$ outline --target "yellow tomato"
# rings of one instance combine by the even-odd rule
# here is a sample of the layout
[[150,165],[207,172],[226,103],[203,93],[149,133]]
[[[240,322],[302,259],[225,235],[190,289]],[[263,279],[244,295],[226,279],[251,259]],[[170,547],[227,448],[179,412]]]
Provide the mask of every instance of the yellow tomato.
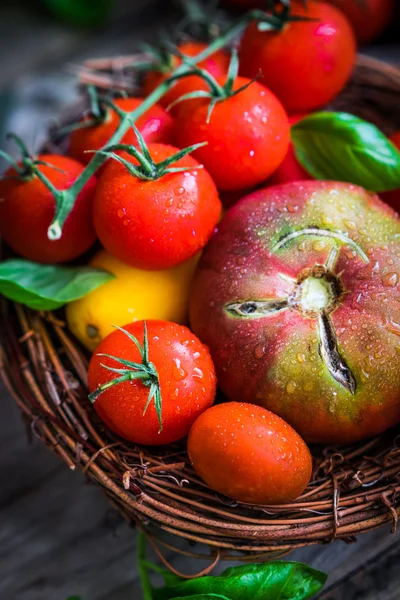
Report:
[[131,267],[102,250],[90,262],[91,266],[104,269],[115,275],[114,279],[101,286],[86,296],[67,305],[66,316],[70,331],[92,352],[102,339],[113,330],[113,325],[122,326],[130,322],[146,319],[160,319],[185,324],[187,320],[187,310],[189,290],[193,274],[198,261],[199,255],[180,265],[171,269],[159,271],[147,271]]

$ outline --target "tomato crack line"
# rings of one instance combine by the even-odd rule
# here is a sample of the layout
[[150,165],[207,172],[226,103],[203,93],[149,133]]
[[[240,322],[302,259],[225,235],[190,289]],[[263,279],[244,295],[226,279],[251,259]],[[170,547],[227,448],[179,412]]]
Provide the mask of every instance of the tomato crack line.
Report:
[[356,391],[356,381],[352,372],[339,352],[337,338],[332,320],[326,312],[323,310],[318,318],[318,327],[320,338],[320,350],[321,356],[330,374],[337,382],[354,395]]

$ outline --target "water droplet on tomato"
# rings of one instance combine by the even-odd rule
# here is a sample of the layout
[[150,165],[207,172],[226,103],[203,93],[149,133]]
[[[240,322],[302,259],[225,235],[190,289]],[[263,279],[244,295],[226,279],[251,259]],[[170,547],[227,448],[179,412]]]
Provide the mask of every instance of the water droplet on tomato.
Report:
[[397,285],[398,281],[398,274],[393,272],[389,272],[384,275],[383,276],[381,280],[383,285],[386,287],[394,287]]
[[197,367],[196,366],[193,370],[193,378],[200,379],[204,378],[203,377],[203,373],[202,370]]
[[326,245],[325,241],[321,240],[318,240],[314,242],[312,246],[314,250],[319,251],[323,250],[326,246]]
[[254,150],[250,150],[249,155],[250,157],[254,157],[255,153],[255,152]]
[[126,215],[126,209],[124,208],[122,208],[117,211],[117,213],[118,217],[122,218],[123,217]]
[[175,366],[172,373],[173,377],[176,381],[179,381],[184,380],[188,373],[181,365],[181,360],[178,358],[173,358],[173,362]]
[[266,349],[264,344],[261,343],[257,345],[254,350],[254,356],[256,359],[260,359],[265,355]]
[[288,394],[292,394],[295,392],[296,388],[296,383],[292,380],[288,382],[286,386],[286,390]]
[[167,199],[165,203],[167,207],[172,207],[174,203],[174,199],[172,198],[168,198],[170,199]]
[[182,187],[178,187],[180,188],[175,189],[175,193],[176,195],[180,195],[184,194],[185,190],[186,189]]

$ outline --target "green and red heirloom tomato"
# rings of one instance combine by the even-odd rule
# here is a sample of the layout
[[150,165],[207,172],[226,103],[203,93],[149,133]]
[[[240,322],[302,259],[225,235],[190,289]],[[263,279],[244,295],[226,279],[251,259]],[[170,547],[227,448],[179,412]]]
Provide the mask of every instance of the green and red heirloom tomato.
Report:
[[196,418],[213,403],[216,389],[215,370],[208,350],[188,328],[174,323],[156,320],[133,322],[107,336],[97,348],[90,361],[88,375],[90,397],[98,414],[110,429],[127,440],[144,445],[158,445],[171,443],[187,435]]
[[243,36],[240,47],[240,75],[251,78],[256,77],[261,69],[262,81],[278,97],[289,112],[307,112],[327,104],[334,96],[340,92],[350,77],[356,58],[356,42],[351,26],[346,17],[336,8],[326,3],[309,0],[306,4],[298,0],[291,2],[293,14],[308,17],[310,21],[297,21],[287,22],[281,31],[260,31],[257,22],[250,23]]
[[[187,169],[179,172],[169,172],[155,179],[141,179],[131,174],[126,167],[115,160],[109,162],[99,180],[96,191],[94,205],[94,222],[99,239],[110,254],[135,267],[147,269],[164,269],[172,267],[192,257],[207,243],[220,217],[221,205],[215,185],[210,175],[193,157],[188,155],[170,165],[174,169]],[[180,150],[171,146],[159,144],[150,144],[148,149],[154,162],[159,163],[169,158]],[[139,165],[138,161],[123,151],[120,156],[133,165]]]
[[191,292],[190,319],[193,330],[209,347],[216,367],[220,387],[229,399],[260,404],[287,420],[308,442],[327,443],[347,443],[380,433],[400,420],[400,244],[400,222],[393,210],[373,194],[351,184],[314,181],[287,184],[260,190],[245,198],[228,211],[202,257]]
[[[178,146],[183,147],[200,142],[207,142],[207,145],[197,149],[193,154],[199,161],[203,163],[213,178],[218,188],[222,190],[237,190],[250,188],[260,183],[270,176],[282,162],[288,149],[290,138],[290,132],[287,114],[278,99],[260,83],[255,81],[236,94],[216,102],[209,119],[208,118],[210,99],[198,99],[192,110],[181,113],[177,119],[176,141]],[[233,85],[233,90],[237,90],[250,83],[248,79],[237,77]]]
[[[398,213],[400,213],[400,188],[392,191],[381,193],[379,194],[382,199],[394,209]],[[392,135],[390,139],[400,151],[400,130]]]
[[395,0],[327,0],[343,11],[351,23],[355,32],[358,41],[362,43],[371,42],[380,36],[388,26],[395,12]]
[[[181,97],[189,93],[200,90],[209,90],[208,85],[200,76],[192,75],[184,78],[174,83],[170,90],[165,93],[159,101],[164,107],[168,107]],[[170,54],[168,57],[169,64],[159,64],[157,70],[151,70],[146,74],[143,87],[144,95],[147,96],[170,76],[173,72],[182,62],[181,58]],[[204,60],[198,63],[198,67],[205,70],[213,76],[218,78],[226,75],[229,67],[229,54],[224,48],[214,53]],[[207,48],[207,44],[202,42],[193,41],[189,41],[178,44],[177,50],[183,55],[189,57],[194,57],[199,54]],[[177,115],[183,110],[191,109],[192,101],[187,102],[174,105],[171,109],[172,115]]]
[[[48,263],[54,263],[70,261],[82,254],[92,246],[96,238],[92,217],[92,205],[96,182],[95,176],[91,178],[78,196],[73,208],[65,223],[61,238],[55,241],[48,239],[47,232],[55,213],[55,200],[51,192],[35,173],[27,173],[26,177],[18,174],[13,167],[5,172],[5,178],[0,181],[0,232],[7,244],[17,253],[33,261]],[[68,189],[83,171],[83,165],[72,158],[51,154],[46,154],[38,156],[36,167],[58,190]],[[41,160],[47,165],[40,164]]]
[[188,440],[188,451],[189,457],[197,474],[213,489],[239,501],[254,504],[266,504],[270,505],[291,502],[302,493],[310,480],[312,472],[312,458],[309,450],[304,442],[291,426],[278,416],[263,408],[249,404],[229,402],[211,407],[201,414],[191,428]]
[[[105,111],[104,120],[94,125],[77,129],[70,134],[68,154],[86,165],[93,157],[93,153],[87,151],[96,151],[104,147],[115,132],[120,122],[120,116],[110,107]],[[155,104],[136,120],[135,124],[147,143],[169,143],[172,139],[172,134],[174,126],[174,119],[162,106]],[[126,112],[131,112],[142,104],[143,98],[128,97],[114,99],[115,106]],[[137,137],[135,131],[131,127],[123,137],[121,142],[132,145],[137,145]],[[85,120],[91,119],[90,114]]]

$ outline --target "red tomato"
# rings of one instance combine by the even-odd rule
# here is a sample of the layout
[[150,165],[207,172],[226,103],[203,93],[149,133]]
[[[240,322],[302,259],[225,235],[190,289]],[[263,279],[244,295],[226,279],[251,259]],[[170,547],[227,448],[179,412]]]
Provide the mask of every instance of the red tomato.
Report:
[[188,440],[188,454],[196,472],[211,488],[236,500],[253,504],[279,504],[291,502],[303,492],[311,477],[312,469],[312,460],[310,452],[302,439],[289,424],[273,413],[261,407],[237,402],[227,402],[210,408],[201,414],[192,427]]
[[[208,124],[207,117],[210,99],[199,99],[193,110],[181,113],[177,120],[176,136],[177,144],[182,147],[206,141],[207,145],[196,150],[193,154],[207,168],[220,190],[237,190],[249,188],[263,181],[273,173],[282,161],[288,149],[290,132],[287,114],[279,101],[271,92],[258,82],[254,82],[237,94],[219,102],[215,105]],[[246,78],[237,77],[234,86],[235,90],[249,82]]]
[[[89,150],[98,150],[106,144],[117,128],[121,120],[114,110],[109,109],[104,123],[85,128],[75,130],[70,134],[69,150],[69,154],[86,165],[92,158],[94,154],[86,152]],[[174,123],[174,119],[165,110],[162,106],[155,104],[142,115],[135,123],[147,143],[159,142],[166,143],[171,141],[172,134]],[[113,101],[115,105],[126,112],[130,112],[134,110],[143,102],[143,98],[118,98]],[[121,143],[133,145],[137,145],[137,139],[134,131],[131,127],[122,139]]]
[[[163,106],[167,107],[184,95],[199,90],[208,90],[209,88],[206,82],[200,76],[192,75],[184,78],[176,83],[159,101]],[[220,50],[198,64],[198,67],[204,69],[214,77],[219,77],[225,75],[228,70],[230,59],[229,54],[224,50]],[[178,58],[171,55],[172,67],[166,71],[151,71],[146,75],[144,83],[144,92],[146,96],[148,95],[166,79],[170,76],[172,72],[182,61]],[[196,56],[206,48],[207,44],[199,42],[185,42],[178,45],[179,51],[184,55],[191,57]],[[171,108],[171,112],[174,116],[178,114],[183,110],[188,110],[191,106],[193,101],[186,101]]]
[[255,77],[261,69],[264,84],[277,95],[289,112],[307,112],[327,104],[334,96],[340,92],[350,77],[356,58],[356,42],[351,26],[346,17],[334,7],[325,3],[309,0],[306,8],[301,1],[295,0],[293,4],[293,14],[312,17],[316,21],[288,22],[280,32],[273,31],[259,32],[255,22],[250,23],[243,36],[240,48],[240,74],[250,78]]
[[[395,190],[387,192],[381,193],[379,194],[381,198],[395,210],[400,214],[400,188]],[[400,151],[400,130],[394,134],[390,138],[392,142],[396,145],[396,146]]]
[[388,26],[395,12],[395,0],[327,0],[342,10],[351,23],[355,31],[356,36],[359,42],[364,43],[371,42],[380,36]]
[[[95,240],[96,236],[92,220],[92,203],[97,179],[92,177],[78,196],[72,211],[65,222],[61,238],[55,241],[48,240],[47,232],[55,213],[55,202],[52,194],[35,174],[27,180],[6,179],[0,180],[0,231],[7,244],[17,253],[31,260],[46,263],[54,263],[70,261],[83,253],[91,247]],[[39,159],[56,167],[40,165],[38,169],[46,176],[57,189],[68,189],[84,169],[83,165],[71,158],[58,155],[40,155]],[[8,176],[17,176],[15,170],[11,168],[4,174]]]
[[[122,437],[137,444],[156,445],[171,443],[187,435],[191,426],[200,413],[212,405],[216,390],[216,378],[213,364],[207,347],[184,326],[164,321],[151,320],[146,321],[149,352],[149,367],[155,367],[156,376],[150,374],[147,379],[135,379],[110,386],[97,396],[94,402],[96,411],[109,428]],[[121,368],[121,363],[103,354],[137,363],[146,363],[134,342],[122,330],[116,330],[102,341],[91,358],[88,374],[88,382],[90,393],[96,392],[100,386],[121,376],[107,368]],[[149,397],[150,387],[144,383],[157,383],[161,394],[161,432],[159,416],[153,400],[144,412]],[[125,331],[134,336],[143,347],[144,325],[142,320],[124,326]]]
[[[129,173],[126,167],[115,161],[110,161],[99,180],[94,200],[94,221],[97,234],[104,247],[114,256],[133,266],[146,269],[163,269],[172,267],[194,256],[208,241],[218,221],[221,211],[221,205],[215,185],[207,171],[199,167],[199,163],[191,156],[187,156],[173,164],[173,167],[188,167],[188,171],[166,174],[158,179],[147,181],[138,178]],[[153,160],[158,163],[178,152],[177,148],[160,144],[150,144],[148,148]],[[137,161],[127,153],[120,153],[124,158],[137,166]]]
[[[314,179],[302,166],[297,159],[292,142],[289,145],[288,151],[284,160],[269,180],[267,184],[274,185],[295,181],[307,180]],[[307,115],[294,115],[289,117],[289,123],[292,125],[296,123]]]

